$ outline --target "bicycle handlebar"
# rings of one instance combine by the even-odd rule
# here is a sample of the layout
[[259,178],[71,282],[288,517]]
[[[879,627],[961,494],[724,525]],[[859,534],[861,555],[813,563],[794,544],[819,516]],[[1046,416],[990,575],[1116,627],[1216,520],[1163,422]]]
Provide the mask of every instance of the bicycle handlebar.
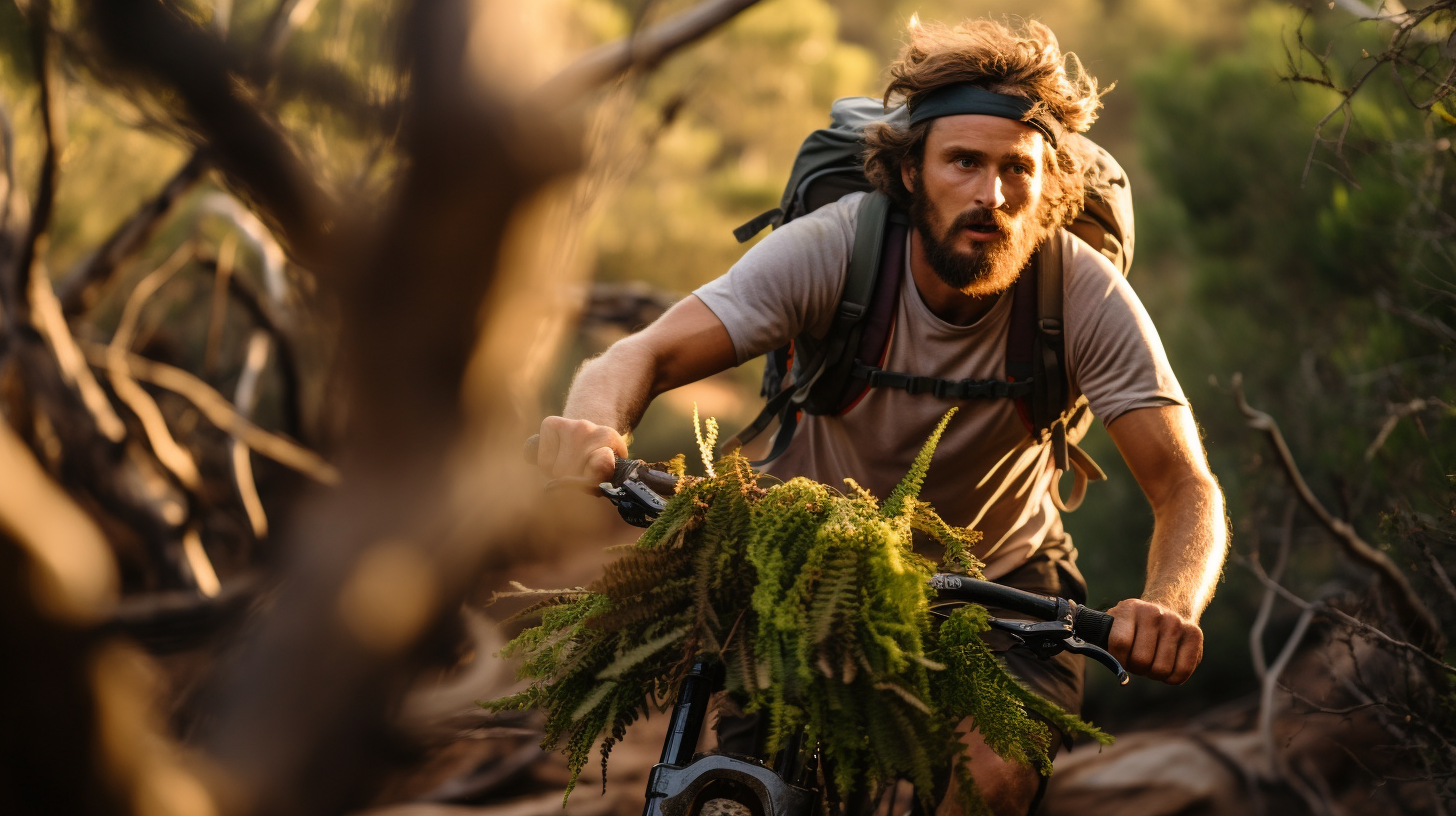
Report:
[[[1062,599],[1021,590],[1001,584],[948,574],[938,574],[931,579],[931,584],[941,600],[958,600],[1000,607],[1046,620],[1056,619]],[[1106,649],[1114,620],[1111,615],[1079,604],[1071,606],[1073,630],[1087,643]]]
[[[1102,663],[1117,675],[1121,684],[1128,683],[1127,673],[1106,649],[1114,620],[1111,615],[1062,598],[1034,593],[987,581],[946,573],[933,575],[929,582],[940,601],[976,603],[1004,608],[1037,618],[1037,622],[991,620],[994,627],[1010,634],[1020,643],[1044,658],[1065,650],[1087,656]],[[652,469],[641,460],[616,458],[613,476],[609,482],[597,483],[583,477],[557,478],[548,487],[574,486],[583,487],[612,501],[624,519],[638,526],[647,527],[665,505],[665,497],[676,493],[679,478],[673,473]],[[529,463],[537,463],[540,437],[534,434],[525,444],[524,455]]]

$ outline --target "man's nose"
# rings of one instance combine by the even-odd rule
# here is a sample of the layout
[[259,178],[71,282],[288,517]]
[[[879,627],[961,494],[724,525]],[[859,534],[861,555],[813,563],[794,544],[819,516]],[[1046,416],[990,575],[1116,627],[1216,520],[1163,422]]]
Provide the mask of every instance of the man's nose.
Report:
[[974,202],[977,206],[989,209],[998,209],[1003,207],[1006,201],[1000,175],[987,173],[978,183],[974,192],[975,196]]

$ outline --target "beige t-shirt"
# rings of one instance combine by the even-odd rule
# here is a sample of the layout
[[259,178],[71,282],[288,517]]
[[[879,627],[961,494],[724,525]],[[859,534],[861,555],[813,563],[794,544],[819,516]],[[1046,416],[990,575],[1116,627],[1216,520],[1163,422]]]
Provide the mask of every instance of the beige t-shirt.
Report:
[[[764,469],[779,478],[802,476],[837,486],[848,476],[883,499],[899,481],[943,414],[953,404],[960,405],[936,452],[921,495],[950,523],[979,530],[985,535],[975,554],[985,562],[988,579],[1006,575],[1042,548],[1060,546],[1060,520],[1049,493],[1053,472],[1050,446],[1032,439],[1010,399],[947,400],[890,388],[873,388],[848,412],[838,416],[804,415],[787,450]],[[726,326],[740,363],[778,347],[802,332],[821,338],[828,330],[843,287],[862,195],[853,194],[779,228],[745,254],[729,272],[694,292]],[[1152,323],[1131,287],[1105,257],[1063,231],[1065,333],[1069,378],[1106,424],[1137,408],[1187,404]],[[935,317],[922,300],[907,265],[884,370],[949,379],[1005,379],[1005,347],[1012,301],[1009,290],[974,324],[958,327]]]

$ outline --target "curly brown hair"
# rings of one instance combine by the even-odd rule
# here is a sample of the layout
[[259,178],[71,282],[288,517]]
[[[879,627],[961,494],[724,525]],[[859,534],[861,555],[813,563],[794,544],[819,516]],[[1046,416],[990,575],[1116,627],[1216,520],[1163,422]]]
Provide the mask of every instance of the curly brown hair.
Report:
[[[955,83],[971,83],[987,90],[1034,100],[1035,104],[1027,116],[1049,115],[1067,134],[1054,149],[1048,141],[1046,167],[1048,184],[1044,188],[1043,227],[1067,225],[1081,209],[1090,154],[1079,135],[1094,123],[1101,100],[1097,80],[1086,73],[1076,54],[1062,54],[1055,36],[1046,25],[1031,20],[1014,27],[990,20],[971,20],[950,28],[942,24],[922,24],[912,17],[908,30],[909,40],[889,70],[891,79],[884,95],[885,106],[919,103],[930,91]],[[903,206],[908,206],[912,194],[902,182],[901,167],[908,162],[918,169],[932,119],[903,129],[885,123],[866,129],[865,172],[873,184]]]

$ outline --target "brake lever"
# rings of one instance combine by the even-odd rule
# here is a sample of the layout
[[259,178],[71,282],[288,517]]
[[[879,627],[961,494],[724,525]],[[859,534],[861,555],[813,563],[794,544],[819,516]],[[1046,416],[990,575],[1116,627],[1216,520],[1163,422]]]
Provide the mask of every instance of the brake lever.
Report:
[[633,478],[628,478],[623,481],[620,487],[615,487],[609,482],[600,483],[598,487],[601,492],[617,509],[624,521],[631,525],[644,528],[650,526],[666,507],[666,500],[648,487],[641,481]]
[[1120,686],[1129,683],[1129,676],[1118,660],[1108,652],[1100,647],[1087,642],[1076,636],[1072,636],[1061,642],[1063,649],[1068,652],[1085,656],[1094,659],[1116,674]]
[[1074,636],[1070,628],[1060,621],[1024,621],[993,618],[988,621],[992,627],[1009,635],[1014,640],[1014,645],[1032,651],[1039,659],[1047,659],[1063,651],[1063,641]]
[[1121,686],[1129,683],[1129,676],[1118,660],[1105,650],[1078,637],[1070,625],[1061,620],[1047,621],[1024,621],[991,619],[990,624],[995,628],[1011,636],[1015,642],[1015,646],[1029,650],[1039,658],[1046,659],[1065,651],[1094,659],[1116,675]]

